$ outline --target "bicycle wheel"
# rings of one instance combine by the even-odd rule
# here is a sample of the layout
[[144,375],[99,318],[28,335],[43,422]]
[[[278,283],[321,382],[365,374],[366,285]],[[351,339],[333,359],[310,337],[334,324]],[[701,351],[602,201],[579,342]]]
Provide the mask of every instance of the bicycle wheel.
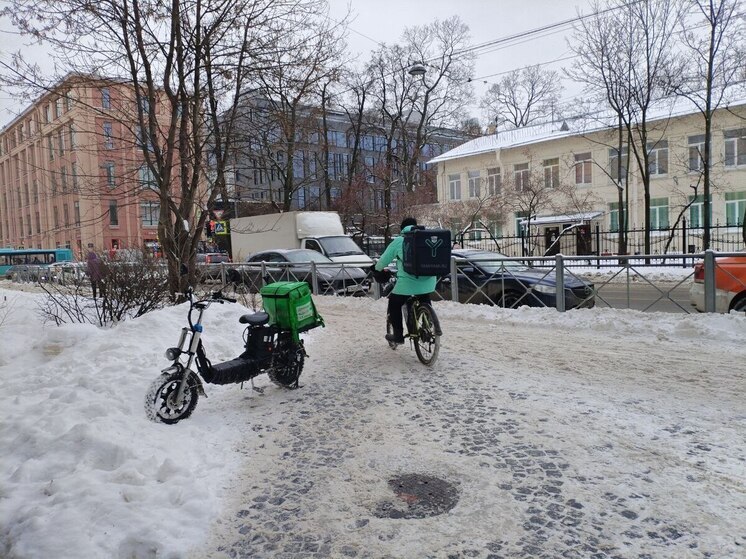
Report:
[[420,362],[428,366],[433,365],[437,359],[440,345],[440,336],[435,335],[434,322],[433,316],[435,311],[429,306],[425,305],[420,305],[415,312],[415,318],[417,331],[417,335],[414,339],[415,351]]

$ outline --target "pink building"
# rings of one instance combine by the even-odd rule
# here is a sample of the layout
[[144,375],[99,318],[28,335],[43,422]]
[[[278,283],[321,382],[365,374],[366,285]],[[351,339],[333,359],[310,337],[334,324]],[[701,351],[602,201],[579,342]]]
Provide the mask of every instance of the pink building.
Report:
[[54,90],[44,94],[0,131],[0,247],[44,248],[67,247],[73,249],[78,258],[83,258],[90,245],[97,251],[148,246],[157,243],[159,201],[138,140],[137,112],[130,85],[126,83],[71,75],[61,81]]

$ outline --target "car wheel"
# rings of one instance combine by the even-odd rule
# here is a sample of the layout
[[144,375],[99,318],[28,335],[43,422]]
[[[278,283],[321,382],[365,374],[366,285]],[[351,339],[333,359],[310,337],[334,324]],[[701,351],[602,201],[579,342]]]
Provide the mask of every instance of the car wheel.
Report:
[[746,293],[742,293],[733,300],[730,307],[730,311],[735,311],[741,313],[746,313]]
[[507,291],[502,293],[497,302],[500,307],[507,308],[516,308],[521,300],[521,294],[515,291]]

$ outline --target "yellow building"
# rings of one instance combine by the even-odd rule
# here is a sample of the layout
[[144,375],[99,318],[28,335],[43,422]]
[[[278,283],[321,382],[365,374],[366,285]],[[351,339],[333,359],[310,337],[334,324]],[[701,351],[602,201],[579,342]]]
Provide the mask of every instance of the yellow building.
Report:
[[[619,231],[619,183],[628,209],[629,252],[642,252],[645,223],[644,187],[633,150],[622,148],[622,160],[624,164],[631,153],[627,180],[617,181],[618,130],[599,119],[584,118],[499,132],[472,140],[431,160],[437,167],[437,191],[440,217],[457,232],[470,224],[463,221],[477,217],[501,243],[498,249],[515,254],[521,234],[524,248],[533,255],[552,254],[561,249],[565,254],[616,253]],[[704,148],[704,119],[692,105],[680,100],[674,104],[657,109],[649,120],[647,149],[649,154],[651,253],[698,251],[702,249],[703,204],[702,155]],[[741,228],[746,210],[746,99],[715,111],[712,132],[711,201],[712,249],[732,251],[743,248]],[[570,243],[555,243],[556,238],[567,228],[573,230]]]

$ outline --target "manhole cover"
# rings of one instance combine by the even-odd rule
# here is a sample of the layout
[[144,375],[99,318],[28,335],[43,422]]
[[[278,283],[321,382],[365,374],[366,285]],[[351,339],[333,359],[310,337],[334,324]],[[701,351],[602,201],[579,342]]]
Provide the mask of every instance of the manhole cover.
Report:
[[415,474],[407,474],[390,479],[388,483],[394,493],[395,498],[378,504],[373,514],[380,518],[408,519],[415,518],[424,518],[442,514],[452,509],[458,501],[458,490],[454,485],[441,479],[431,476]]

